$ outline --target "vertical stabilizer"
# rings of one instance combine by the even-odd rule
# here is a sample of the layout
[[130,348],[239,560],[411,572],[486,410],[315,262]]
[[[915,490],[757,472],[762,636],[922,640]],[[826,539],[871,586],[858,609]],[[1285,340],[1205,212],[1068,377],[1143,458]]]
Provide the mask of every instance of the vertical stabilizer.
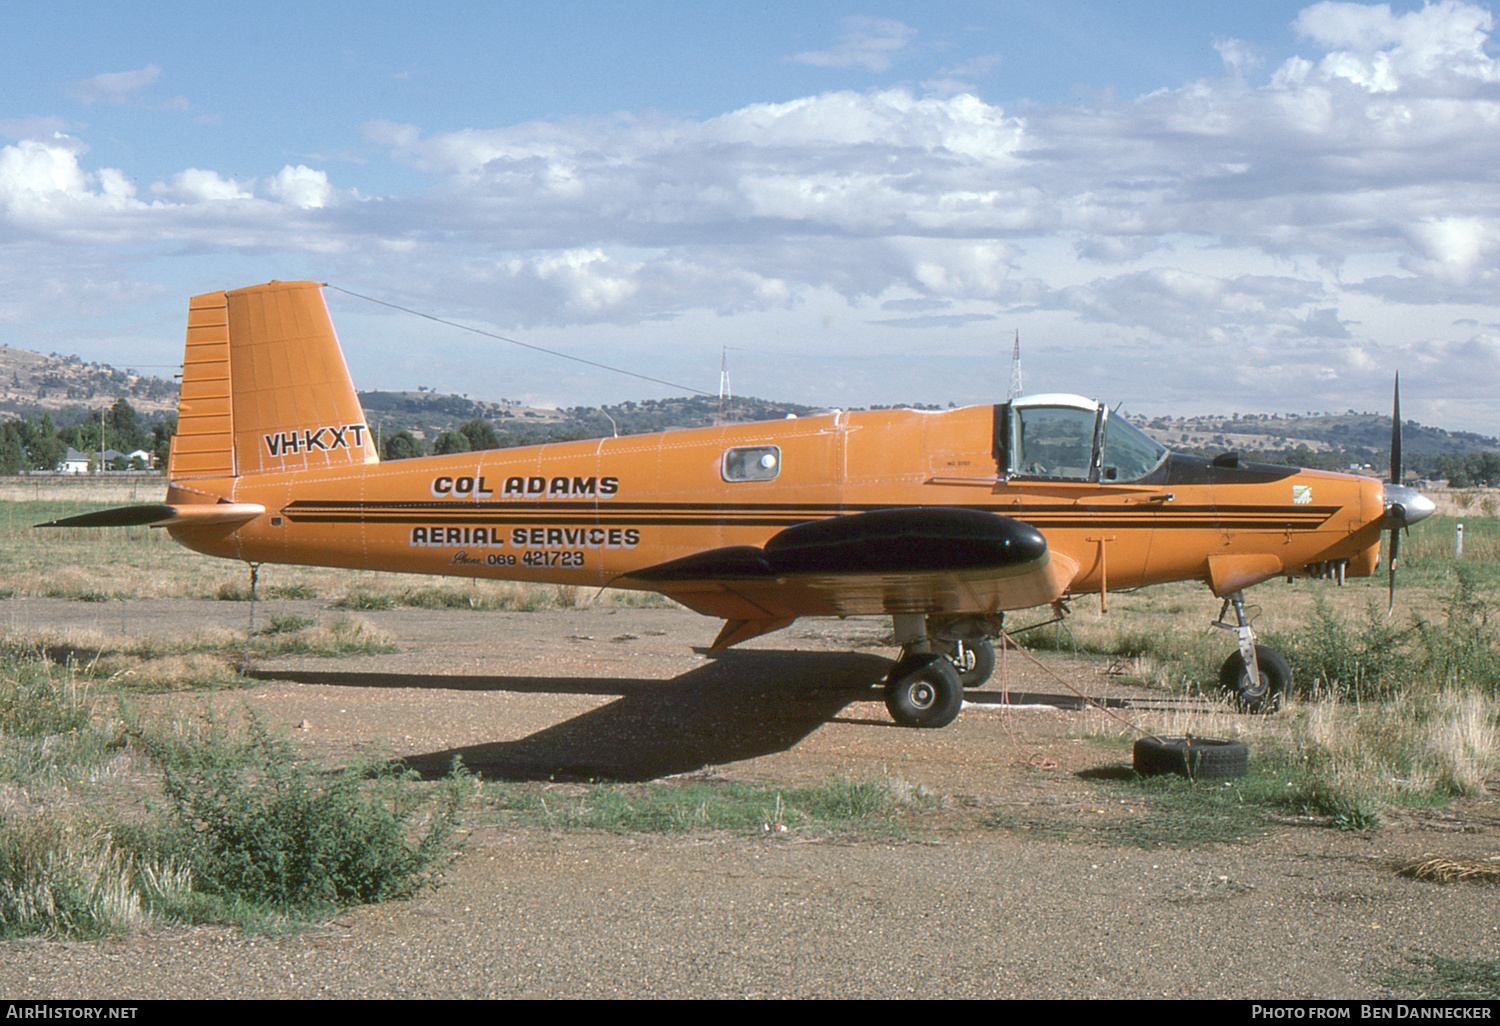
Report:
[[173,481],[374,463],[378,457],[317,282],[273,282],[249,288],[201,295],[191,300],[177,436],[173,445],[169,475]]
[[176,433],[171,444],[168,480],[232,477],[236,475],[232,445],[229,376],[229,345],[227,305],[224,291],[191,298]]

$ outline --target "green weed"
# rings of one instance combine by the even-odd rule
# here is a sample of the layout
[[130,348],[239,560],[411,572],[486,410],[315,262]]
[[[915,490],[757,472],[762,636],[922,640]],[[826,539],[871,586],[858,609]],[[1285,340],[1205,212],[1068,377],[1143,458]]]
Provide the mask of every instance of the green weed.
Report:
[[1289,783],[1287,791],[1274,802],[1290,814],[1299,816],[1326,817],[1335,829],[1364,832],[1379,829],[1381,822],[1378,814],[1371,806],[1369,799],[1323,779],[1308,778]]
[[[1286,638],[1282,645],[1304,694],[1330,694],[1347,700],[1385,698],[1404,687],[1414,659],[1406,647],[1413,630],[1400,627],[1374,599],[1368,602],[1361,618],[1353,624],[1335,612],[1321,593],[1314,600],[1313,613],[1305,629]],[[1278,639],[1267,638],[1272,647],[1278,647]]]
[[[267,931],[329,908],[407,895],[436,882],[454,849],[455,825],[467,788],[460,774],[434,788],[362,766],[327,773],[301,763],[286,741],[274,737],[253,718],[235,737],[223,724],[184,722],[144,727],[127,713],[102,712],[71,666],[60,667],[40,651],[0,647],[0,781],[9,784],[10,808],[47,808],[47,815],[23,812],[0,817],[0,937],[91,938],[152,923],[228,921]],[[96,805],[98,770],[132,758],[159,771],[164,800],[135,789],[122,799],[120,779],[112,782],[108,806]]]
[[1455,581],[1442,624],[1429,621],[1419,615],[1412,617],[1416,638],[1415,648],[1429,687],[1440,689],[1476,689],[1500,698],[1500,646],[1497,642],[1495,626],[1500,620],[1500,613],[1490,601],[1480,596],[1478,576],[1470,566],[1458,565],[1455,569]]
[[754,834],[790,832],[889,834],[899,829],[899,816],[935,805],[933,797],[897,779],[880,778],[871,780],[845,779],[811,787],[780,789],[741,784],[700,782],[641,785],[593,785],[537,790],[505,785],[493,791],[493,806],[505,822],[564,830],[597,830],[615,833],[678,833],[722,830]]
[[1053,815],[1037,817],[1007,813],[983,817],[980,825],[1036,839],[1065,840],[1147,850],[1170,848],[1199,848],[1222,844],[1244,843],[1264,837],[1271,829],[1268,814],[1274,794],[1284,785],[1276,778],[1257,775],[1231,781],[1196,782],[1168,775],[1133,779],[1118,785],[1146,802],[1144,814],[1098,818],[1064,819]]
[[1462,960],[1430,955],[1410,958],[1405,966],[1388,971],[1385,982],[1387,986],[1406,992],[1416,998],[1451,1001],[1500,1001],[1500,962],[1480,960]]
[[0,818],[0,937],[45,936],[66,939],[90,939],[144,924],[151,918],[151,908],[182,904],[189,890],[190,876],[173,863],[136,859],[114,849],[107,835],[77,842],[51,819],[36,817],[27,819]]
[[315,625],[316,621],[312,618],[294,614],[272,614],[270,624],[254,633],[261,636],[294,633]]
[[330,608],[343,610],[374,611],[390,609],[397,605],[396,597],[387,593],[377,593],[361,588],[350,589],[346,595],[332,603]]
[[338,907],[405,897],[435,883],[451,856],[462,795],[458,776],[440,794],[438,811],[426,818],[425,830],[413,840],[416,816],[428,803],[408,778],[375,775],[362,767],[325,775],[299,762],[288,744],[251,717],[244,739],[232,740],[224,730],[214,730],[186,745],[147,733],[141,743],[162,769],[168,821],[156,833],[138,832],[133,842],[155,855],[167,854],[191,868],[194,890],[224,901],[266,906],[280,912],[307,915]]
[[92,706],[85,689],[68,669],[55,667],[36,657],[26,658],[0,649],[0,782],[25,786],[53,784],[91,774],[93,768],[108,758],[106,738],[91,728]]
[[271,626],[258,633],[251,652],[261,655],[306,655],[330,657],[387,654],[400,650],[389,637],[366,622],[341,614],[324,623],[293,615],[284,617],[273,616]]

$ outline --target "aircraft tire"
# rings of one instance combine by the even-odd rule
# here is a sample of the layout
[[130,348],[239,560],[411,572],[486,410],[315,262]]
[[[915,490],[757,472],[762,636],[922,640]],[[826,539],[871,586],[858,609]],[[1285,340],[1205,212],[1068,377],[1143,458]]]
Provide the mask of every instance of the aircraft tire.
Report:
[[1243,777],[1248,771],[1248,748],[1243,742],[1214,738],[1171,736],[1154,736],[1140,739],[1134,744],[1133,763],[1136,772],[1142,776],[1172,773],[1192,779],[1231,779]]
[[1221,687],[1240,711],[1255,714],[1269,714],[1275,712],[1290,693],[1293,682],[1293,673],[1289,661],[1277,650],[1257,645],[1255,649],[1260,681],[1252,688],[1243,657],[1239,651],[1232,653],[1221,666],[1220,677]]
[[958,673],[963,688],[975,688],[983,686],[992,677],[996,664],[996,657],[993,645],[988,639],[981,639],[976,642],[954,642],[944,646],[943,653]]
[[949,660],[939,655],[905,655],[887,680],[885,697],[887,707],[895,721],[904,726],[922,728],[936,728],[946,726],[956,718],[963,704],[963,687],[957,670]]

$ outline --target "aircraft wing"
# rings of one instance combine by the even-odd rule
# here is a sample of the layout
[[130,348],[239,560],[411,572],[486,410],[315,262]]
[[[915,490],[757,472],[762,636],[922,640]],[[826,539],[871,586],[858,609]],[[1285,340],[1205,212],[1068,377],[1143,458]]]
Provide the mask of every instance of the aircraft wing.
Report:
[[709,550],[638,570],[615,582],[634,584],[662,593],[698,612],[732,621],[714,647],[725,647],[734,625],[760,625],[734,641],[778,627],[800,616],[954,612],[996,612],[1048,604],[1061,596],[1078,570],[1073,560],[1050,551],[1041,533],[1017,519],[960,507],[913,507],[850,514],[793,526],[773,536],[763,547],[735,546]]

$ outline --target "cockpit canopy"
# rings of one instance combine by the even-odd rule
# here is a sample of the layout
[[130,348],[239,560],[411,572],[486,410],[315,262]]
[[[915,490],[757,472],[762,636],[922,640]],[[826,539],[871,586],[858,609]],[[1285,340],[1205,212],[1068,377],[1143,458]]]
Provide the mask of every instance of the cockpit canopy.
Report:
[[996,460],[1005,477],[1095,482],[1124,482],[1142,479],[1162,464],[1169,451],[1101,403],[1075,395],[1047,394],[1019,398],[997,407],[995,449]]

